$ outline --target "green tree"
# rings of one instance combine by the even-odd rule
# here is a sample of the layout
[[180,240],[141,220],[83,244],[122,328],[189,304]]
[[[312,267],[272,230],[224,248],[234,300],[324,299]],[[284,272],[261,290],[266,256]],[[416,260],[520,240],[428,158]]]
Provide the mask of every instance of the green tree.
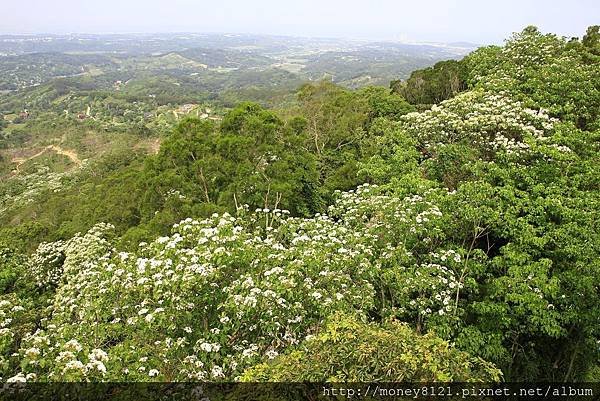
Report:
[[467,86],[467,72],[463,61],[450,60],[438,62],[432,67],[412,72],[409,78],[405,81],[392,81],[391,86],[392,90],[401,95],[410,103],[416,105],[430,105],[448,99],[465,90]]
[[370,382],[374,381],[393,382],[480,382],[490,382],[499,381],[502,377],[502,373],[491,364],[460,351],[432,334],[419,336],[407,325],[392,321],[382,325],[370,324],[342,315],[332,315],[328,323],[318,335],[300,345],[299,349],[278,357],[273,360],[248,369],[242,376],[242,381],[311,382],[331,381],[336,382]]

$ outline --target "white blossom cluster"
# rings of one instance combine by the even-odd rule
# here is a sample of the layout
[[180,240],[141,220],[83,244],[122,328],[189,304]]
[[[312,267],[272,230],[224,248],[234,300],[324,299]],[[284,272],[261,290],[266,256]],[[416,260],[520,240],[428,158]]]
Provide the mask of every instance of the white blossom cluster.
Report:
[[51,172],[49,167],[45,166],[39,166],[35,172],[28,174],[18,174],[9,178],[10,184],[6,190],[0,191],[0,213],[4,213],[14,207],[20,207],[25,204],[31,203],[37,200],[41,195],[47,191],[57,192],[69,185],[80,172],[88,167],[87,160],[84,160],[82,165],[61,173]]
[[513,34],[501,49],[491,70],[480,71],[476,66],[473,77],[474,82],[489,90],[505,89],[511,87],[515,88],[521,83],[532,77],[532,73],[547,65],[558,65],[557,62],[562,56],[566,42],[562,39],[552,34],[543,35],[537,31],[525,31]]
[[18,326],[23,314],[26,310],[21,301],[13,294],[0,295],[0,381],[4,380],[2,367],[8,363],[3,356],[7,351],[13,348],[16,335],[19,328]]
[[[479,149],[481,156],[492,160],[497,152],[521,156],[534,146],[543,144],[549,140],[552,134],[556,120],[552,118],[543,110],[532,110],[527,108],[520,102],[513,99],[506,92],[494,93],[479,89],[460,94],[433,107],[429,110],[421,113],[411,113],[403,117],[402,125],[410,135],[418,139],[422,147],[434,157],[439,149],[452,143],[464,143]],[[565,145],[560,150],[568,151]]]
[[[531,32],[523,31],[512,35],[503,48],[501,54],[503,58],[511,62],[514,67],[522,71],[531,66],[538,67],[542,65],[552,63],[559,56],[563,49],[564,41],[553,34],[542,35],[538,32]],[[503,68],[508,67],[503,64]]]
[[437,205],[442,197],[453,196],[455,192],[442,189],[429,189],[403,198],[378,194],[377,187],[365,185],[358,187],[355,193],[340,193],[341,200],[329,209],[334,216],[342,216],[345,221],[355,224],[361,220],[373,238],[379,240],[380,250],[375,250],[379,257],[377,262],[382,281],[394,289],[394,298],[402,305],[393,307],[387,312],[398,315],[408,320],[417,316],[422,322],[429,315],[443,316],[454,311],[456,304],[450,301],[463,286],[459,278],[460,272],[464,267],[462,255],[464,251],[451,249],[437,249],[436,236],[442,232],[441,227],[444,223],[443,214]]
[[110,247],[109,242],[104,236],[113,229],[112,225],[100,223],[93,227],[84,235],[77,234],[71,239],[67,241],[58,241],[50,243],[41,243],[33,254],[29,259],[27,265],[27,272],[38,287],[45,288],[53,287],[59,284],[64,270],[69,268],[77,270],[82,268],[86,260],[92,260],[102,256]]
[[46,288],[57,285],[62,275],[63,264],[65,257],[64,253],[66,244],[62,240],[50,243],[40,243],[34,253],[29,259],[27,265],[27,270],[31,278],[39,288]]
[[310,219],[290,217],[285,210],[262,210],[239,217],[216,214],[205,220],[186,219],[174,226],[172,234],[141,245],[137,253],[119,252],[112,248],[110,238],[111,226],[102,224],[61,244],[64,261],[52,303],[42,328],[25,336],[16,358],[23,371],[12,372],[14,379],[34,377],[38,380],[231,380],[256,363],[273,358],[312,335],[324,319],[336,311],[367,313],[377,302],[376,286],[389,279],[403,310],[390,307],[388,313],[419,314],[423,320],[429,315],[451,312],[453,305],[449,300],[457,286],[456,270],[461,261],[460,251],[439,250],[437,260],[427,253],[412,252],[419,247],[432,252],[437,250],[435,237],[444,216],[435,203],[438,198],[451,195],[445,190],[430,190],[402,197],[385,194],[381,188],[364,184],[354,191],[342,193],[327,215],[318,215]]

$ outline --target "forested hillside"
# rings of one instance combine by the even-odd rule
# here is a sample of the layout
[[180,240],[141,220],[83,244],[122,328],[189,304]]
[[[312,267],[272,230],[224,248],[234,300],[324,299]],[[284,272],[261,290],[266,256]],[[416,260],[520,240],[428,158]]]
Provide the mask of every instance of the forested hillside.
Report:
[[[600,31],[595,25],[580,39],[566,39],[528,27],[499,46],[481,47],[460,60],[444,61],[412,73],[408,79],[393,81],[389,88],[373,86],[350,89],[325,80],[302,84],[292,99],[273,109],[250,101],[205,112],[205,104],[193,114],[161,102],[151,110],[136,102],[136,111],[63,124],[66,141],[54,142],[49,124],[12,127],[3,140],[14,159],[0,159],[0,172],[11,178],[0,182],[0,376],[2,381],[471,381],[600,381]],[[39,86],[27,94],[62,109],[71,90]],[[13,149],[34,140],[47,166],[32,163]],[[155,125],[131,131],[127,116],[143,122],[145,112],[156,113]],[[110,107],[122,111],[133,106],[124,96]],[[96,134],[82,134],[75,128],[83,124]],[[106,128],[116,120],[124,123],[117,131]],[[97,94],[90,97],[98,105],[108,99]]]

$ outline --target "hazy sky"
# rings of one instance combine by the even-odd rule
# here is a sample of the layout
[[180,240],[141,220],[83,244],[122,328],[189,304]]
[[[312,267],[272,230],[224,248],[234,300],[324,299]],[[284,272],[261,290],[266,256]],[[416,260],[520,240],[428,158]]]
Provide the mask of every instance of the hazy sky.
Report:
[[600,1],[596,0],[478,0],[409,0],[298,0],[294,1],[274,0],[33,0],[26,1],[1,0],[3,12],[0,18],[0,33],[62,33],[155,32],[214,32],[276,34],[298,36],[342,37],[378,39],[398,39],[422,41],[467,41],[477,43],[500,42],[511,33],[531,24],[536,25],[546,32],[552,32],[567,36],[582,36],[587,26],[600,23]]

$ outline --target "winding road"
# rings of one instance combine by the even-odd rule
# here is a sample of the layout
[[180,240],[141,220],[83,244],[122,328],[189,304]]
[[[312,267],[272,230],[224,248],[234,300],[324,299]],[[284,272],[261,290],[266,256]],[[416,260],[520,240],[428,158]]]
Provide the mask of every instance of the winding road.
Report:
[[56,145],[48,145],[40,151],[33,155],[26,158],[13,158],[11,161],[16,164],[15,170],[19,173],[19,167],[23,164],[30,160],[40,156],[44,153],[49,150],[56,152],[58,154],[63,155],[69,158],[71,162],[72,162],[79,167],[82,165],[82,161],[79,158],[76,152],[61,147]]

